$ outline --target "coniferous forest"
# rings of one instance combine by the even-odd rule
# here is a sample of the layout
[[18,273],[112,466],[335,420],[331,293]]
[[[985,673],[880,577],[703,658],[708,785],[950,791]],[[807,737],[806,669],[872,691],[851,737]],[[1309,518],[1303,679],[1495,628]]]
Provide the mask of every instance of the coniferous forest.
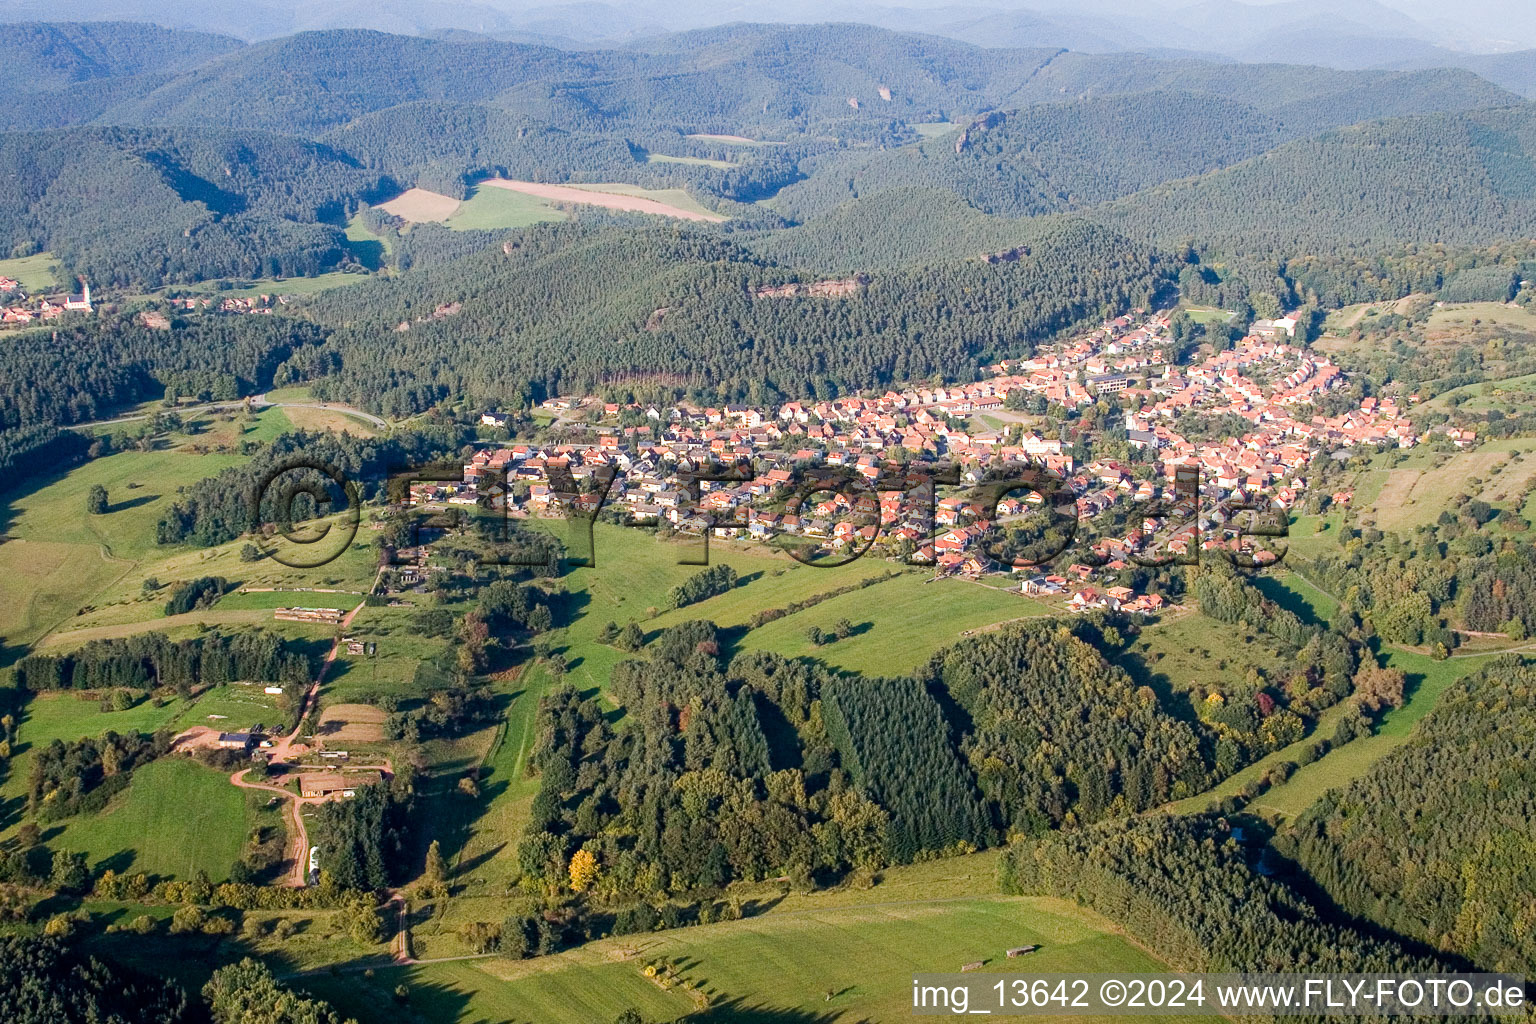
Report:
[[[589,45],[537,33],[314,31],[256,41],[128,23],[8,24],[0,35],[0,299],[0,527],[37,530],[57,483],[83,519],[73,542],[0,535],[1,578],[30,588],[1,618],[0,813],[0,1016],[30,1021],[342,1024],[320,995],[358,990],[398,1020],[535,1018],[416,982],[436,960],[553,955],[576,943],[738,918],[784,899],[859,901],[891,875],[944,889],[986,863],[983,898],[1019,914],[1018,894],[1070,901],[1108,918],[1103,933],[1182,971],[1526,971],[1536,960],[1536,668],[1521,653],[1536,628],[1531,381],[1536,258],[1536,103],[1462,67],[1334,69],[1185,57],[968,43],[859,25],[728,25]],[[612,569],[578,580],[543,515],[517,508],[512,570],[488,558],[485,478],[424,530],[413,530],[398,469],[506,463],[515,496],[573,507],[550,467],[622,466],[660,506],[673,459],[754,449],[777,469],[826,457],[848,469],[945,453],[974,481],[991,451],[1053,451],[1104,544],[1028,586],[987,564],[883,573],[808,593],[792,566]],[[1283,482],[1301,539],[1282,573],[1243,575],[1213,556],[1183,572],[1113,561],[1158,525],[1140,501],[1172,487],[1196,460],[1234,497]],[[207,852],[129,850],[116,830],[142,780],[201,762],[224,773],[229,871],[164,867]],[[807,1010],[721,1001],[709,982],[674,985],[688,956],[604,946],[605,970],[638,972],[676,1019],[853,1020],[857,984],[814,993]],[[972,382],[1044,353],[1056,380],[986,404],[891,403],[890,425],[833,439],[839,411],[780,406]],[[914,589],[999,616],[945,625],[895,669],[858,661],[862,632],[894,651],[913,638],[827,610]],[[301,579],[256,545],[297,522],[364,505],[369,519],[331,580]],[[128,931],[192,964],[189,990],[97,959]],[[140,455],[186,463],[214,451],[219,461],[136,498]],[[1298,326],[1283,357],[1242,341],[1255,322],[1291,313]],[[64,577],[110,575],[80,600],[42,599]],[[787,626],[808,645],[758,650],[742,639]],[[290,773],[314,770],[348,798],[318,801]],[[1313,788],[1300,807],[1259,800],[1291,778]],[[128,922],[136,902],[178,908]],[[1458,472],[1509,472],[1503,488]],[[1120,611],[1118,582],[1148,610]],[[663,455],[632,440],[678,439]]]

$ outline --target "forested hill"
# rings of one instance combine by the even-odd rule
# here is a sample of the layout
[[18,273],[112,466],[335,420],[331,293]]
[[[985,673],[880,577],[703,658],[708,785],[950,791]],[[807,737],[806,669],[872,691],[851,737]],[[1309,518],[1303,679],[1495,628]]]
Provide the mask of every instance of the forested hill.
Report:
[[1232,255],[1283,257],[1400,242],[1468,244],[1536,235],[1536,103],[1502,109],[1404,118],[1338,129],[1315,138],[1294,141],[1242,164],[1200,177],[1160,185],[1112,203],[1092,214],[1096,219],[1143,240],[1175,245],[1184,238]]
[[358,30],[304,33],[248,47],[182,75],[136,99],[112,109],[104,116],[120,123],[161,123],[256,128],[293,134],[311,134],[349,121],[363,114],[415,100],[486,101],[525,81],[556,82],[619,73],[620,65],[633,60],[610,54],[602,65],[595,65],[590,57],[551,48],[485,41],[451,42]]
[[[101,122],[235,126],[310,135],[401,103],[426,100],[487,103],[571,129],[592,130],[624,124],[784,138],[793,133],[829,131],[846,138],[877,138],[894,123],[966,118],[989,109],[1134,92],[1188,92],[1252,105],[1304,131],[1368,118],[1433,110],[1457,110],[1509,102],[1518,98],[1464,71],[1343,72],[1278,65],[1238,65],[1066,53],[1050,49],[996,49],[854,25],[782,26],[739,25],[663,37],[641,49],[570,52],[541,46],[479,39],[450,41],[355,30],[310,32],[237,49],[165,80],[149,74],[72,88],[48,100],[49,81],[25,84],[39,127],[59,124],[62,117]],[[26,110],[9,114],[8,124],[27,128]]]
[[826,273],[850,273],[992,256],[998,260],[1011,259],[1060,228],[1063,217],[1008,218],[981,213],[949,189],[901,186],[869,192],[801,225],[755,235],[744,243],[755,252],[780,264]]
[[943,373],[952,375],[977,361],[1022,353],[1071,323],[1148,301],[1168,288],[1176,269],[1112,232],[1084,222],[1062,222],[1036,236],[1018,260],[991,265],[971,258],[895,270],[848,282],[841,297],[759,296],[758,288],[794,281],[797,275],[711,233],[665,228],[539,227],[465,259],[317,296],[311,314],[335,330],[330,343],[342,366],[321,388],[393,415],[418,411],[451,395],[492,408],[548,394],[582,393],[605,385],[642,391],[690,387],[767,404],[790,395],[820,397]]
[[54,133],[0,133],[0,178],[7,186],[0,198],[0,248],[9,253],[50,250],[59,257],[65,274],[83,274],[99,286],[149,285],[219,276],[316,274],[345,258],[345,248],[339,230],[318,222],[339,217],[351,203],[380,192],[382,178],[328,147],[297,139],[258,133],[176,129],[81,128]]
[[1409,741],[1349,786],[1328,792],[1276,841],[1346,912],[1464,957],[1486,970],[1524,971],[1536,960],[1536,908],[1530,896],[1536,889],[1536,771],[1529,756],[1536,741],[1536,666],[1511,654],[1489,665],[1446,694]]
[[[754,237],[753,250],[779,263],[835,273],[951,261],[1018,248],[1059,228],[991,220],[1082,212],[1145,249],[1195,242],[1266,263],[1319,251],[1433,240],[1477,242],[1531,233],[1530,107],[1483,109],[1518,99],[1461,70],[1353,72],[983,47],[860,26],[731,26],[671,36],[626,49],[577,52],[480,38],[450,41],[357,30],[310,32],[249,46],[133,26],[27,26],[23,33],[53,33],[93,59],[57,57],[61,72],[33,74],[0,123],[54,127],[52,134],[0,134],[0,165],[9,189],[0,200],[0,255],[53,252],[64,276],[87,275],[95,286],[145,287],[210,278],[310,275],[348,263],[343,217],[412,185],[462,198],[487,173],[546,182],[617,183],[688,190],[739,219],[725,230],[803,224],[782,238]],[[1312,137],[1323,128],[1424,111],[1440,112]],[[55,128],[76,121],[155,128]]]
[[1164,181],[1196,175],[1261,154],[1291,137],[1283,123],[1246,104],[1184,92],[1133,94],[1037,105],[1017,110],[993,112],[919,145],[884,151],[848,151],[805,181],[783,190],[776,205],[789,217],[800,220],[841,202],[883,188],[908,185],[949,189],[981,211],[1012,217],[1067,210],[1116,198]]
[[1383,70],[1347,71],[1287,64],[1228,64],[1189,60],[1164,60],[1130,54],[1103,55],[1063,53],[1030,78],[1026,86],[996,105],[1003,106],[1139,92],[1183,92],[1222,98],[1249,105],[1282,121],[1298,136],[1333,126],[1398,115],[1492,107],[1518,101],[1520,97],[1464,70],[1387,71]]
[[60,88],[88,80],[139,75],[151,72],[180,72],[245,45],[238,40],[227,36],[166,29],[153,25],[124,22],[95,22],[87,23],[26,23],[6,25],[0,33],[0,88],[9,98],[21,93]]
[[[563,129],[527,116],[480,104],[419,101],[371,113],[322,136],[322,140],[396,180],[463,199],[472,181],[489,175],[545,182],[628,182],[654,188],[682,187],[749,202],[796,178],[803,153],[827,146],[817,142],[746,148],[692,138],[675,128],[621,133]],[[652,153],[682,159],[650,161]]]

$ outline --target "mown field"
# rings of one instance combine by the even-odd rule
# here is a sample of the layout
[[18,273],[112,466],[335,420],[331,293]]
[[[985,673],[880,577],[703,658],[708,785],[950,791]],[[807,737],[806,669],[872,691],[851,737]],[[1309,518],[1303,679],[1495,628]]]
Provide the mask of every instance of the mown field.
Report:
[[[860,897],[838,892],[735,922],[599,941],[563,954],[519,962],[498,958],[378,970],[372,978],[314,976],[303,984],[366,1024],[393,1019],[390,998],[398,984],[408,988],[410,1008],[434,1024],[491,1020],[575,1024],[611,1020],[626,1008],[636,1007],[648,1020],[710,1022],[877,1022],[907,1020],[911,1013],[911,975],[920,971],[957,971],[962,964],[984,960],[987,974],[1050,971],[1155,971],[1159,962],[1121,936],[1108,921],[1057,900],[986,896],[892,901],[879,887]],[[707,1009],[679,984],[666,990],[642,974],[644,964],[662,959],[677,965],[681,979],[708,999]],[[1006,947],[1039,942],[1042,950],[1023,961],[1004,958]]]
[[739,162],[688,156],[675,156],[651,152],[646,154],[646,161],[652,163],[675,163],[711,167],[719,169],[728,169],[740,166]]
[[4,839],[19,823],[26,796],[32,755],[56,739],[68,741],[87,736],[98,736],[111,729],[120,733],[152,732],[169,726],[186,708],[185,702],[173,700],[160,706],[145,700],[129,710],[103,713],[97,702],[82,700],[71,694],[44,694],[29,701],[18,714],[18,740],[4,776],[0,780],[0,839]]
[[[0,532],[7,538],[0,546],[0,571],[8,579],[7,600],[0,605],[0,634],[11,644],[33,643],[46,632],[86,618],[94,603],[116,599],[102,596],[121,587],[136,591],[143,576],[136,573],[141,565],[161,555],[154,545],[154,523],[175,496],[176,489],[242,460],[236,457],[169,452],[123,453],[93,460],[60,475],[28,493],[10,496],[0,508]],[[89,515],[84,507],[88,491],[96,484],[107,488],[110,505],[107,514]]]
[[1298,574],[1282,570],[1277,570],[1255,578],[1253,583],[1265,597],[1312,625],[1326,625],[1338,609],[1339,603],[1333,596],[1323,591]]
[[1244,679],[1251,667],[1272,675],[1284,667],[1281,658],[1274,644],[1257,632],[1209,618],[1197,611],[1167,614],[1158,622],[1143,628],[1140,634],[1115,661],[1137,681],[1163,694],[1180,694],[1197,687],[1217,687]]

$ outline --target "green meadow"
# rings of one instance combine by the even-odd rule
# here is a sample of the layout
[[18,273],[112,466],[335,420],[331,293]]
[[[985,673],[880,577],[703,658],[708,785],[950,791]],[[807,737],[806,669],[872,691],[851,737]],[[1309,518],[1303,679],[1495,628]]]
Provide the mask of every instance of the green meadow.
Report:
[[1249,805],[1253,812],[1292,820],[1328,790],[1346,785],[1362,775],[1381,758],[1405,742],[1415,725],[1436,706],[1441,696],[1454,682],[1485,664],[1494,654],[1463,656],[1438,661],[1417,653],[1388,647],[1378,658],[1385,667],[1401,669],[1406,675],[1407,691],[1404,706],[1385,713],[1373,734],[1356,739],[1295,772],[1285,783],[1275,787]]
[[[911,980],[914,972],[956,972],[963,964],[984,961],[980,974],[1001,976],[1025,972],[1156,971],[1163,966],[1100,917],[1055,899],[979,896],[880,902],[883,885],[864,897],[840,892],[738,921],[594,942],[566,953],[524,961],[491,958],[375,970],[371,977],[314,975],[304,985],[364,1024],[396,1019],[391,1000],[397,986],[405,986],[412,1011],[434,1024],[497,1020],[573,1024],[607,1021],[633,1006],[651,1021],[729,1022],[812,1021],[841,1024],[906,1020],[911,1016]],[[666,988],[644,975],[644,967],[660,960],[674,966],[678,979]],[[1005,948],[1036,943],[1042,948],[1024,961],[1005,959]]]
[[674,163],[701,166],[706,166],[719,169],[728,169],[740,166],[738,162],[689,156],[675,156],[651,152],[646,155],[647,162],[656,163]]
[[150,732],[169,727],[187,706],[184,702],[173,700],[158,706],[148,699],[127,710],[115,712],[102,712],[97,702],[79,699],[72,694],[61,693],[36,696],[18,712],[18,731],[15,751],[0,782],[0,839],[5,838],[19,823],[26,798],[32,755],[57,739],[67,742],[84,737],[96,737],[109,730],[121,733]]
[[15,279],[27,292],[41,292],[60,286],[56,278],[57,262],[52,254],[45,252],[29,256],[0,259],[0,275]]
[[451,228],[459,230],[490,230],[521,227],[543,222],[566,220],[568,215],[555,207],[548,201],[532,195],[503,188],[477,184],[468,198],[457,207],[444,223]]
[[215,882],[225,880],[269,796],[232,787],[226,774],[182,756],[170,756],[136,769],[130,785],[99,813],[79,815],[60,821],[61,833],[48,841],[51,847],[85,853],[93,872],[106,868],[165,877],[189,878],[201,869]]

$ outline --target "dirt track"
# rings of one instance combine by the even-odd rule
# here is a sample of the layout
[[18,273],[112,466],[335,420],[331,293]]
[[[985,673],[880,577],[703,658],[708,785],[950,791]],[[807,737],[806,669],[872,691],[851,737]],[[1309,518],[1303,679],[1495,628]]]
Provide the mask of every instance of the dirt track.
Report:
[[277,794],[288,801],[289,836],[285,857],[290,865],[287,884],[293,888],[305,885],[307,865],[305,859],[308,848],[308,840],[300,809],[301,804],[306,802],[319,803],[318,799],[305,800],[288,790],[272,785],[247,781],[243,776],[251,769],[242,769],[230,775],[231,784],[244,789],[262,790]]
[[[248,781],[244,777],[250,769],[242,769],[230,775],[230,782],[239,788],[266,791],[283,798],[288,802],[289,836],[287,858],[290,865],[287,884],[294,887],[304,886],[306,880],[309,843],[300,808],[302,804],[323,802],[323,798],[304,798],[287,789],[270,784]],[[308,752],[308,748],[296,741],[305,718],[317,700],[322,683],[339,650],[340,640],[364,605],[361,601],[342,620],[338,629],[338,636],[304,698],[295,728],[266,751],[271,764],[290,764],[290,760]],[[218,732],[201,726],[190,729],[176,737],[174,742],[177,749],[189,749],[207,744]],[[390,772],[391,766],[387,762],[379,768]]]

